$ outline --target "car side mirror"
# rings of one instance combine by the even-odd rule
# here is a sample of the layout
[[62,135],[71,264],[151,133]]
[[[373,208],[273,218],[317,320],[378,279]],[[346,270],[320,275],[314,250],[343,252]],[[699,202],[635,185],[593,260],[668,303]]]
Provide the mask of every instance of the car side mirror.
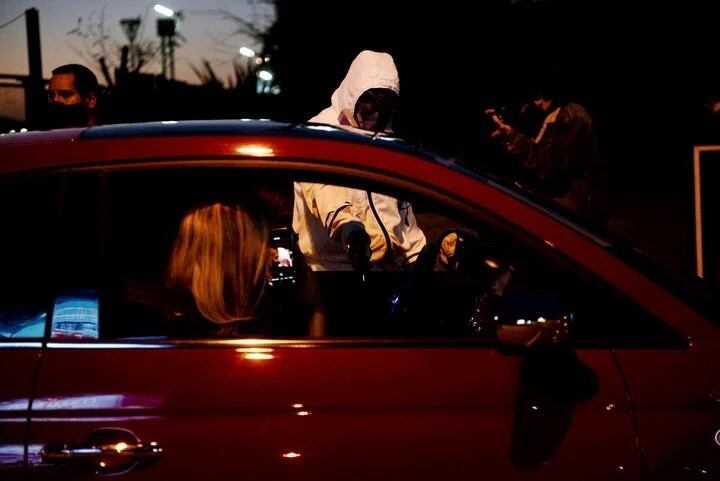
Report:
[[479,290],[475,295],[473,309],[467,324],[473,334],[497,342],[500,347],[530,349],[562,346],[567,344],[574,316],[571,310],[564,306],[550,293],[527,287],[523,280],[526,276],[524,263],[505,252],[501,246],[481,242],[473,233],[456,230],[447,233],[441,238],[438,248],[437,261],[447,272],[471,277]]

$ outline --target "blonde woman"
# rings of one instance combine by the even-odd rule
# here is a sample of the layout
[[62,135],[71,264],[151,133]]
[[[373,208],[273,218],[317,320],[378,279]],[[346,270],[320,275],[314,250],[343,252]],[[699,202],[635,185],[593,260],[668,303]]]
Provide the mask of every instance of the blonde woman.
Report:
[[168,270],[168,280],[170,285],[191,294],[196,310],[206,319],[214,324],[214,334],[229,335],[244,321],[252,321],[264,292],[272,254],[269,245],[269,232],[264,220],[240,207],[217,202],[193,209],[182,219],[179,231],[174,243]]

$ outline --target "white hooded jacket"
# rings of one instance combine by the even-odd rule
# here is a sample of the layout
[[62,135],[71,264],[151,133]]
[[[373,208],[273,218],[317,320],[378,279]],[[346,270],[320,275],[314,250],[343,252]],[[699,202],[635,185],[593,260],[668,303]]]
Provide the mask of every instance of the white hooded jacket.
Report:
[[[310,267],[313,271],[338,270],[353,270],[340,240],[340,234],[343,226],[350,222],[361,222],[370,237],[371,260],[376,267],[393,269],[402,268],[415,261],[426,242],[424,234],[418,226],[410,204],[385,195],[333,185],[310,183],[295,183],[293,229],[298,235],[298,244]],[[343,111],[353,111],[356,103],[362,93],[371,88],[388,88],[399,94],[399,76],[392,57],[388,54],[365,50],[361,52],[352,63],[346,76],[332,96],[331,105],[309,121],[339,126],[339,119]]]

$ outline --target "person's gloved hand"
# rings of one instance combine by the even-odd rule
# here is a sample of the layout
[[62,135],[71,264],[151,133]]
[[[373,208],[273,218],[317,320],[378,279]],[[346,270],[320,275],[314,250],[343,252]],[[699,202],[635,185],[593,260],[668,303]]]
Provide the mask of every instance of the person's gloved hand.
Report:
[[352,266],[355,271],[364,274],[370,271],[371,263],[370,237],[366,232],[362,224],[353,222],[343,228],[342,239],[349,259]]
[[457,250],[460,239],[457,233],[452,232],[443,237],[438,255],[438,259],[443,267],[448,270],[457,270],[458,264]]

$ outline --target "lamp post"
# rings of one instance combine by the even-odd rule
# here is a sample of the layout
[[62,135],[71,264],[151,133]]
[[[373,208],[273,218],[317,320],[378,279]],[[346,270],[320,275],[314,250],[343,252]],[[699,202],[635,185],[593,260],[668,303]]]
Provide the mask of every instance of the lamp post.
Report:
[[182,20],[183,16],[181,11],[176,12],[168,7],[160,4],[155,4],[153,8],[155,12],[166,18],[158,18],[157,23],[157,32],[161,39],[162,69],[163,77],[168,78],[168,69],[170,73],[170,79],[175,80],[175,73],[174,50],[176,43],[175,39],[177,35],[177,20]]
[[141,22],[140,16],[135,18],[129,18],[121,19],[120,22],[121,27],[127,38],[129,43],[128,45],[130,54],[130,70],[134,70],[137,68],[139,61],[137,51],[134,44]]

